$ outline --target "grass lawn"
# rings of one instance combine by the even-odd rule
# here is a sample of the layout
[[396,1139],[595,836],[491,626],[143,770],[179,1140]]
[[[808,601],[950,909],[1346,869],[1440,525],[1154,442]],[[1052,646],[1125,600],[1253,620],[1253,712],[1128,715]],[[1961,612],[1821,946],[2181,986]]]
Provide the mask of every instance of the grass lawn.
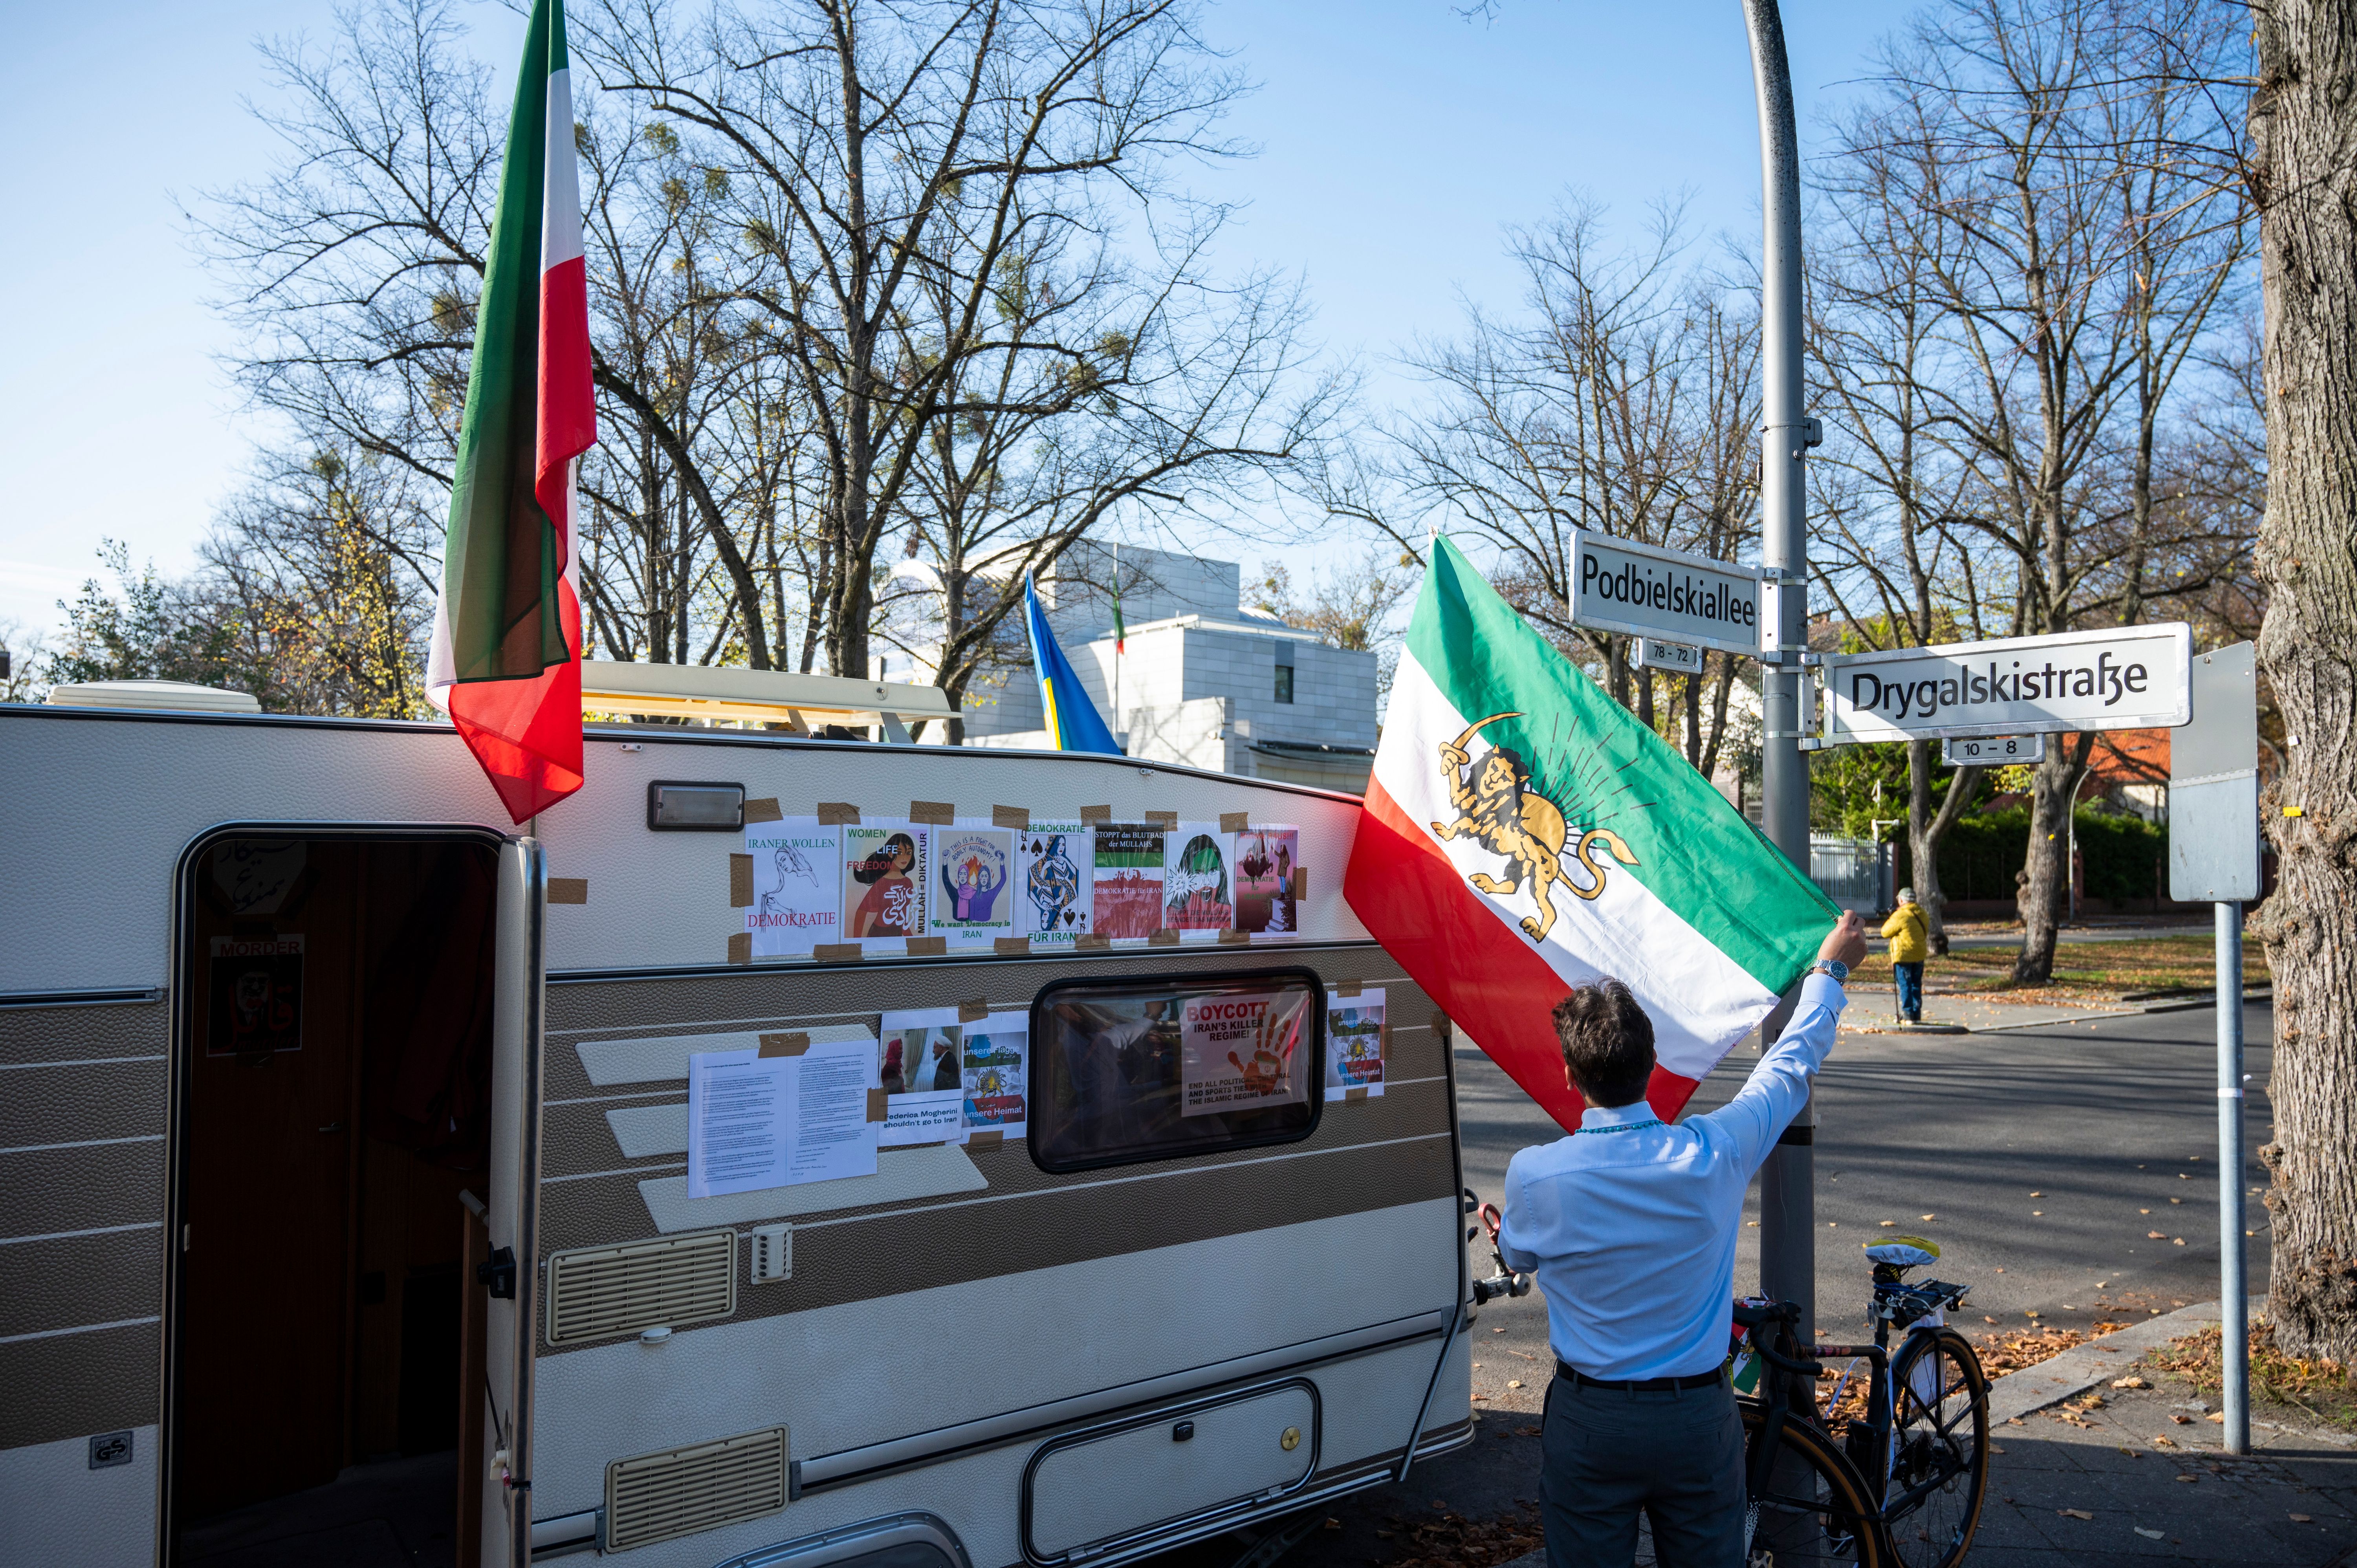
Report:
[[[2116,993],[2136,993],[2173,990],[2207,991],[2215,987],[2214,944],[2209,934],[2134,938],[2115,941],[2056,944],[2053,974],[2054,986]],[[1960,948],[1926,961],[1926,984],[1930,990],[1959,993],[2018,991],[2010,978],[2018,948]],[[1877,951],[1859,967],[1855,983],[1888,986],[1891,981],[1888,952]],[[2244,982],[2246,988],[2268,983],[2269,974],[2261,946],[2245,942]]]

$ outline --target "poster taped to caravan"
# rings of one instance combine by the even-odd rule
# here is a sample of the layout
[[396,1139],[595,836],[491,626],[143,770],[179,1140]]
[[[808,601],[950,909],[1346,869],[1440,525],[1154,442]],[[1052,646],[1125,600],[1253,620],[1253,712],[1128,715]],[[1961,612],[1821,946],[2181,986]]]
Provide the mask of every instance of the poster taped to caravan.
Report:
[[1235,877],[1234,929],[1272,936],[1295,934],[1298,929],[1297,872],[1299,867],[1299,831],[1295,826],[1253,826],[1234,833],[1232,864]]
[[877,1086],[872,1048],[865,1039],[811,1044],[799,1054],[764,1057],[757,1050],[698,1053],[689,1057],[689,1197],[700,1198],[876,1173],[878,1123],[867,1120],[868,1090]]
[[1068,946],[1094,929],[1092,903],[1094,853],[1092,832],[1078,821],[1036,822],[1020,836],[1021,897],[1015,901],[1016,934],[1028,939],[1034,946]]
[[253,938],[215,936],[210,942],[209,1056],[242,1056],[299,1050],[303,1014],[302,993],[305,937],[299,933]]
[[1015,934],[1013,882],[1017,862],[1016,833],[1007,828],[962,822],[953,827],[935,829],[932,860],[935,867],[929,892],[929,934],[944,938],[952,944],[975,945]]
[[1329,1101],[1344,1100],[1351,1090],[1362,1090],[1370,1097],[1382,1096],[1384,1090],[1385,1040],[1385,1004],[1383,988],[1364,988],[1349,997],[1329,993],[1328,1003],[1328,1041],[1325,1096]]
[[887,1012],[881,1015],[877,1046],[879,1081],[888,1095],[886,1118],[878,1140],[885,1146],[965,1141],[961,1052],[965,1034],[955,1007]]
[[1305,1097],[1298,1052],[1310,1018],[1311,994],[1305,990],[1264,993],[1236,992],[1186,998],[1180,1018],[1181,1114],[1193,1115],[1299,1101]]
[[928,877],[928,847],[931,828],[902,821],[843,826],[843,908],[846,939],[862,942],[924,935],[923,892]]
[[1206,936],[1231,929],[1234,920],[1234,897],[1229,872],[1229,838],[1215,822],[1181,823],[1165,837],[1164,911],[1161,924],[1165,929]]
[[1093,876],[1092,892],[1095,934],[1114,940],[1150,938],[1162,927],[1165,832],[1157,823],[1110,823],[1098,826],[1092,837]]
[[1023,1136],[1027,1126],[1025,1088],[1027,1074],[1028,1013],[1001,1012],[964,1026],[962,1049],[964,1133],[995,1130],[1008,1137]]
[[745,852],[752,861],[754,902],[745,916],[755,956],[808,955],[815,944],[840,941],[842,828],[810,816],[748,825],[744,831]]

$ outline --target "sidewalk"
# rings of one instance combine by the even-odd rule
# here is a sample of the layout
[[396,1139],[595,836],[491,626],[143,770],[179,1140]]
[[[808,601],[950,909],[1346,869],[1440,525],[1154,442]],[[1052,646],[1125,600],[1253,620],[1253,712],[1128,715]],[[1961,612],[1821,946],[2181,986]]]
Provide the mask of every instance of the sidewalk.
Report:
[[[2217,1407],[2181,1382],[2141,1367],[2140,1353],[2217,1322],[2214,1302],[2148,1320],[1996,1381],[1992,1387],[1989,1487],[1966,1568],[2104,1568],[2171,1561],[2254,1568],[2336,1568],[2357,1563],[2357,1434],[2338,1432],[2297,1410],[2255,1404],[2250,1455],[2222,1454],[2220,1425],[2206,1419]],[[1546,1568],[1541,1550],[1514,1559],[1501,1568]],[[2130,1390],[2110,1386],[2128,1376],[2142,1376],[2155,1386]],[[1651,1541],[1641,1534],[1638,1563],[1652,1568]],[[2101,1403],[2083,1404],[2091,1391]]]
[[[2214,1007],[2213,992],[2112,1004],[2023,1004],[1981,999],[1969,994],[1931,993],[1924,998],[1924,1026],[1911,1026],[1898,1021],[1893,1000],[1887,990],[1862,988],[1854,993],[1841,1028],[1845,1034],[1896,1034],[1986,1033]],[[2248,1004],[2271,1001],[2271,987],[2244,993]]]

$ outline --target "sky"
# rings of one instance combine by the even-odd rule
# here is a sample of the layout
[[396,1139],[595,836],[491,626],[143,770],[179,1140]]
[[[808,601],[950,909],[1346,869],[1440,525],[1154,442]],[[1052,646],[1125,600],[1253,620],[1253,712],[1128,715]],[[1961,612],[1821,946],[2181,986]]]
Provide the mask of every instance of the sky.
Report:
[[[1451,332],[1466,298],[1508,307],[1518,285],[1501,251],[1505,227],[1540,220],[1570,188],[1588,193],[1632,230],[1654,200],[1683,195],[1698,232],[1759,244],[1759,140],[1738,0],[1504,0],[1489,21],[1462,19],[1445,0],[1227,0],[1208,8],[1205,33],[1258,84],[1228,125],[1260,153],[1192,176],[1200,194],[1246,205],[1218,258],[1229,268],[1272,265],[1304,276],[1326,351],[1359,361],[1377,403],[1414,396],[1394,356],[1411,339]],[[11,8],[0,77],[0,209],[11,214],[12,244],[0,248],[0,295],[13,302],[12,343],[0,362],[0,618],[51,633],[109,537],[168,575],[188,571],[209,521],[242,483],[266,418],[240,402],[221,362],[239,343],[207,303],[221,287],[193,253],[186,215],[210,191],[266,174],[278,148],[253,112],[270,101],[255,40],[330,32],[333,0],[127,0],[124,5]],[[1905,14],[1892,0],[1801,0],[1786,12],[1803,146],[1871,64],[1873,43]],[[521,19],[493,0],[463,4],[472,49],[500,70],[503,101],[521,45]],[[1207,554],[1263,554],[1206,540]]]

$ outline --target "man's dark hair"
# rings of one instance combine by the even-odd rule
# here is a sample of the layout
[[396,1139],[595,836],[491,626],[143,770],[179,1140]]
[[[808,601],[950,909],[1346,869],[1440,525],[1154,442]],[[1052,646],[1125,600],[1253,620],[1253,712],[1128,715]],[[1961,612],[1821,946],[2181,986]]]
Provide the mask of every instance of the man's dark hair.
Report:
[[1609,1108],[1626,1105],[1641,1099],[1655,1065],[1652,1024],[1629,988],[1617,979],[1606,978],[1569,993],[1553,1010],[1552,1018],[1567,1068],[1575,1082],[1590,1103]]

